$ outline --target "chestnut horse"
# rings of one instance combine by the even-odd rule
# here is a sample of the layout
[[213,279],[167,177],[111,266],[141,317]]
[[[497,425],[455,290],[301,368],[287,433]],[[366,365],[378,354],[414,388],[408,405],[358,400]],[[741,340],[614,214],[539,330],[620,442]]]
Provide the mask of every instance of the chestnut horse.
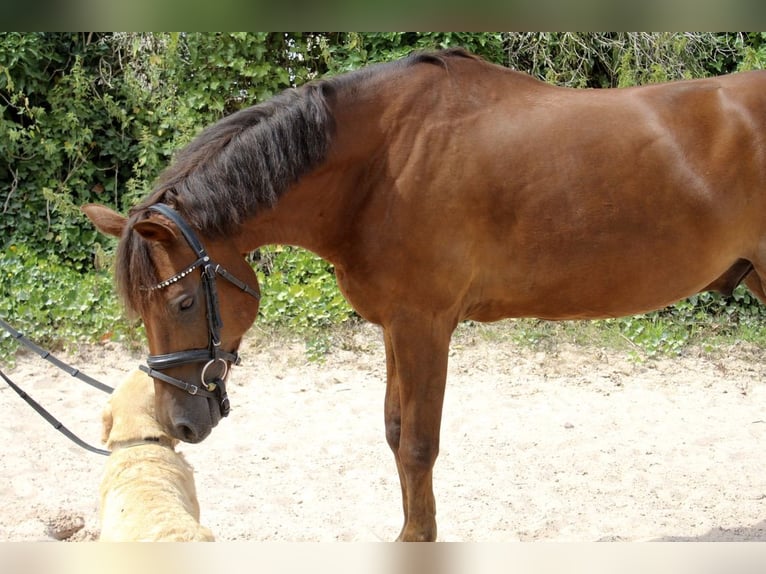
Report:
[[742,280],[763,301],[766,272],[766,71],[624,89],[582,90],[557,87],[489,63],[460,50],[425,53],[311,83],[230,115],[209,127],[177,155],[159,179],[155,190],[125,218],[103,206],[87,205],[83,209],[100,231],[120,237],[116,265],[117,285],[127,306],[142,316],[150,345],[149,371],[155,378],[158,414],[178,438],[195,443],[204,439],[229,407],[222,387],[241,339],[256,317],[259,293],[256,276],[242,255],[266,244],[291,244],[309,249],[334,265],[340,290],[360,316],[382,327],[386,349],[385,436],[396,458],[405,515],[399,540],[434,540],[437,534],[431,473],[439,450],[440,424],[451,334],[461,320],[492,321],[507,317],[535,317],[554,320],[624,316],[659,308],[702,290],[729,292]]

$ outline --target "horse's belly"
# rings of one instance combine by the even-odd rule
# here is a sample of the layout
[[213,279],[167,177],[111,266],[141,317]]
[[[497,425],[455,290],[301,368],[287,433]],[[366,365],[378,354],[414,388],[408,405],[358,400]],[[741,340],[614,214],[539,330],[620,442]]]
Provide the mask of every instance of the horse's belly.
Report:
[[556,264],[526,266],[510,261],[505,269],[498,266],[487,267],[486,272],[478,274],[466,300],[465,318],[481,321],[493,321],[508,317],[534,317],[553,320],[606,318],[636,314],[661,308],[702,290],[728,269],[735,257],[706,257],[689,253],[687,257],[645,256],[632,259],[627,250],[622,257],[598,258],[591,260],[586,257],[564,257]]

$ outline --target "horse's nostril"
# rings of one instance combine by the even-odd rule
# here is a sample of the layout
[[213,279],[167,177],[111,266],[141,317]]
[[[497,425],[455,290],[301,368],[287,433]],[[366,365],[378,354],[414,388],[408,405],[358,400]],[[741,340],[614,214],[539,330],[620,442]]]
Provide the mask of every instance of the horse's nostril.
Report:
[[173,435],[177,438],[188,443],[198,443],[205,439],[209,435],[212,428],[204,425],[199,425],[189,421],[184,421],[175,425]]
[[193,443],[198,442],[198,436],[196,431],[189,425],[182,424],[177,426],[177,436],[185,442]]

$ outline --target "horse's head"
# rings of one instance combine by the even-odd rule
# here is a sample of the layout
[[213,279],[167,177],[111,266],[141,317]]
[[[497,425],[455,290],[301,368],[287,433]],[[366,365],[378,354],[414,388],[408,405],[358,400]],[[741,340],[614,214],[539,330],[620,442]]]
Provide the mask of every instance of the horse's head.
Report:
[[118,287],[127,306],[142,316],[149,344],[148,367],[141,367],[155,379],[156,413],[158,419],[176,438],[189,442],[201,442],[229,409],[225,385],[230,366],[238,361],[237,352],[242,336],[255,320],[258,308],[259,291],[257,277],[232,240],[225,238],[212,240],[201,237],[172,209],[162,203],[134,212],[128,219],[103,206],[87,205],[82,209],[100,231],[120,238],[115,269]]

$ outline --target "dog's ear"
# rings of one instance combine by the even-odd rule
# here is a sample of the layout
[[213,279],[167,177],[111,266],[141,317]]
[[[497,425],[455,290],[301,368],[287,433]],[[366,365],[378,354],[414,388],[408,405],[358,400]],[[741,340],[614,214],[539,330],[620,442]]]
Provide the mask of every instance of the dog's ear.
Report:
[[106,444],[109,439],[113,424],[113,417],[112,413],[111,402],[109,402],[104,409],[102,413],[102,433],[101,440],[103,444]]

